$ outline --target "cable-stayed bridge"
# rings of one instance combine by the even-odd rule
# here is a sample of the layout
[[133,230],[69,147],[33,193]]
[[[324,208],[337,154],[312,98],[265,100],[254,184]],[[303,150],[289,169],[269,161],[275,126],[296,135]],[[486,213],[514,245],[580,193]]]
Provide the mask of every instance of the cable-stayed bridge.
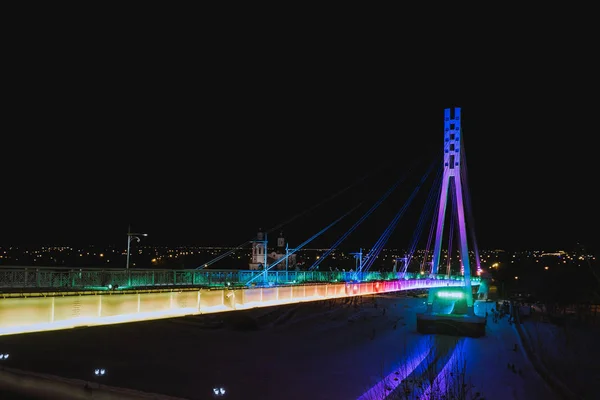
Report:
[[[133,269],[113,270],[38,268],[0,269],[0,335],[139,321],[180,316],[242,310],[251,308],[408,290],[429,289],[428,316],[439,314],[433,309],[437,299],[448,298],[457,303],[464,302],[466,307],[465,316],[473,316],[473,286],[480,285],[480,266],[466,178],[466,167],[460,120],[460,109],[456,108],[452,117],[450,109],[445,110],[443,157],[436,157],[417,178],[407,197],[366,254],[358,253],[356,268],[349,271],[320,271],[319,266],[328,261],[331,254],[390,198],[398,187],[408,188],[409,176],[418,169],[413,165],[397,180],[332,243],[324,254],[303,270],[279,270],[292,256],[343,220],[347,221],[360,211],[362,203],[331,219],[314,234],[292,249],[286,245],[285,257],[269,262],[267,235],[279,230],[322,205],[343,195],[348,187],[314,206],[192,270],[147,270]],[[408,209],[415,206],[415,200],[427,185],[430,189],[401,265],[388,270],[380,264],[380,256]],[[212,266],[237,250],[251,245],[259,270],[218,270]],[[418,247],[425,247],[425,256],[418,263],[414,255]],[[443,239],[444,225],[451,229],[447,239]],[[429,223],[430,231],[425,244],[424,229]],[[447,246],[447,257],[443,261],[441,249]],[[474,249],[474,261],[470,262],[469,247]],[[471,265],[475,265],[475,277],[471,277]],[[435,245],[430,251],[435,231]],[[351,186],[363,183],[364,177]],[[439,273],[445,263],[445,273]],[[467,233],[471,233],[468,245]]]

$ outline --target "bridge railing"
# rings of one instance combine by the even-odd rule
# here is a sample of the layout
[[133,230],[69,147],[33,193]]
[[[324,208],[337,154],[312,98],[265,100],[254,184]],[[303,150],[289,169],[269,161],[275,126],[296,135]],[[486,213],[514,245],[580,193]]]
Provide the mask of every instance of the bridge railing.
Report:
[[[21,268],[0,268],[0,292],[4,289],[24,289],[93,290],[117,288],[125,288],[185,286],[215,287],[220,286],[244,286],[250,283],[252,286],[294,284],[405,279],[409,280],[420,279],[463,280],[463,276],[423,275],[417,273],[371,272],[315,271],[273,271],[247,270],[173,270],[107,269]],[[472,284],[478,284],[479,278],[474,276]]]

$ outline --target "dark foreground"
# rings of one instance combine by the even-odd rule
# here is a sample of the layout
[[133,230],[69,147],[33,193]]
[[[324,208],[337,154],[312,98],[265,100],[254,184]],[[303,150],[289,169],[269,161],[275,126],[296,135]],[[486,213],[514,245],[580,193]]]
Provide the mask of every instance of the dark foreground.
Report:
[[[438,348],[449,354],[458,354],[458,346],[464,349],[475,384],[472,391],[484,394],[486,399],[541,398],[549,400],[553,398],[520,353],[512,352],[513,331],[499,325],[491,326],[487,337],[475,339],[459,339],[436,335],[423,335],[416,332],[416,313],[424,310],[424,299],[407,297],[402,292],[395,295],[358,298],[363,304],[353,304],[344,300],[318,302],[194,317],[0,337],[0,348],[11,353],[7,367],[68,377],[113,386],[169,395],[193,400],[214,399],[213,388],[222,386],[226,391],[225,399],[263,400],[280,399],[356,399],[414,358],[416,353],[426,348]],[[523,371],[523,377],[506,370],[507,361],[516,363]],[[105,368],[105,376],[96,378],[93,371],[98,368]]]
[[[407,330],[404,320],[414,320],[414,308],[422,304],[422,299],[389,296],[379,299],[380,306],[375,308],[372,297],[359,299],[364,303],[362,308],[340,300],[301,304],[211,315],[0,337],[0,346],[10,352],[10,359],[5,366],[17,369],[51,374],[190,399],[213,399],[213,387],[225,387],[228,399],[249,399],[354,398],[368,388],[372,375],[378,375],[383,362],[389,364],[392,357],[377,349],[379,339],[397,337]],[[104,368],[107,374],[97,379],[94,374],[95,368]],[[340,387],[338,383],[343,376],[348,376],[351,382]],[[389,312],[381,312],[385,302]]]
[[38,400],[39,398],[37,397],[33,397],[22,394],[6,391],[0,391],[0,398],[4,400]]

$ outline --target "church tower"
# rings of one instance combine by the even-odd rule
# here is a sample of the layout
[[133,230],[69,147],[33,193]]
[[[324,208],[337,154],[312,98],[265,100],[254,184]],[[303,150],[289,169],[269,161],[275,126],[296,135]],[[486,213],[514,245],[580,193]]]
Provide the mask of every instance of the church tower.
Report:
[[276,249],[277,254],[286,254],[286,249],[285,251],[286,245],[285,239],[283,233],[284,232],[280,232],[280,235],[277,240],[277,251]]
[[263,269],[267,263],[267,236],[260,228],[257,234],[256,240],[252,241],[252,252],[251,261],[249,264],[249,269],[254,270]]

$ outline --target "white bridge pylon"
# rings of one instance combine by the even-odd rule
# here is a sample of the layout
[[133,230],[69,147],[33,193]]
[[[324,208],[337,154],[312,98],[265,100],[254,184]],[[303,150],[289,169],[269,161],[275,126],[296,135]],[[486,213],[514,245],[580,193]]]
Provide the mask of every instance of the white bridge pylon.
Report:
[[[473,301],[471,277],[471,268],[469,258],[469,249],[467,237],[467,227],[465,219],[465,201],[464,189],[466,189],[462,167],[461,156],[464,149],[462,144],[461,115],[461,109],[456,106],[452,117],[450,108],[444,109],[444,143],[443,147],[444,153],[443,172],[437,217],[437,221],[434,250],[432,262],[432,274],[437,274],[441,259],[441,251],[443,240],[444,224],[450,196],[455,200],[450,202],[456,212],[458,227],[461,268],[464,274],[464,290],[466,299],[468,315],[473,315]],[[428,298],[428,312],[430,312],[435,298],[435,291],[430,291]]]

